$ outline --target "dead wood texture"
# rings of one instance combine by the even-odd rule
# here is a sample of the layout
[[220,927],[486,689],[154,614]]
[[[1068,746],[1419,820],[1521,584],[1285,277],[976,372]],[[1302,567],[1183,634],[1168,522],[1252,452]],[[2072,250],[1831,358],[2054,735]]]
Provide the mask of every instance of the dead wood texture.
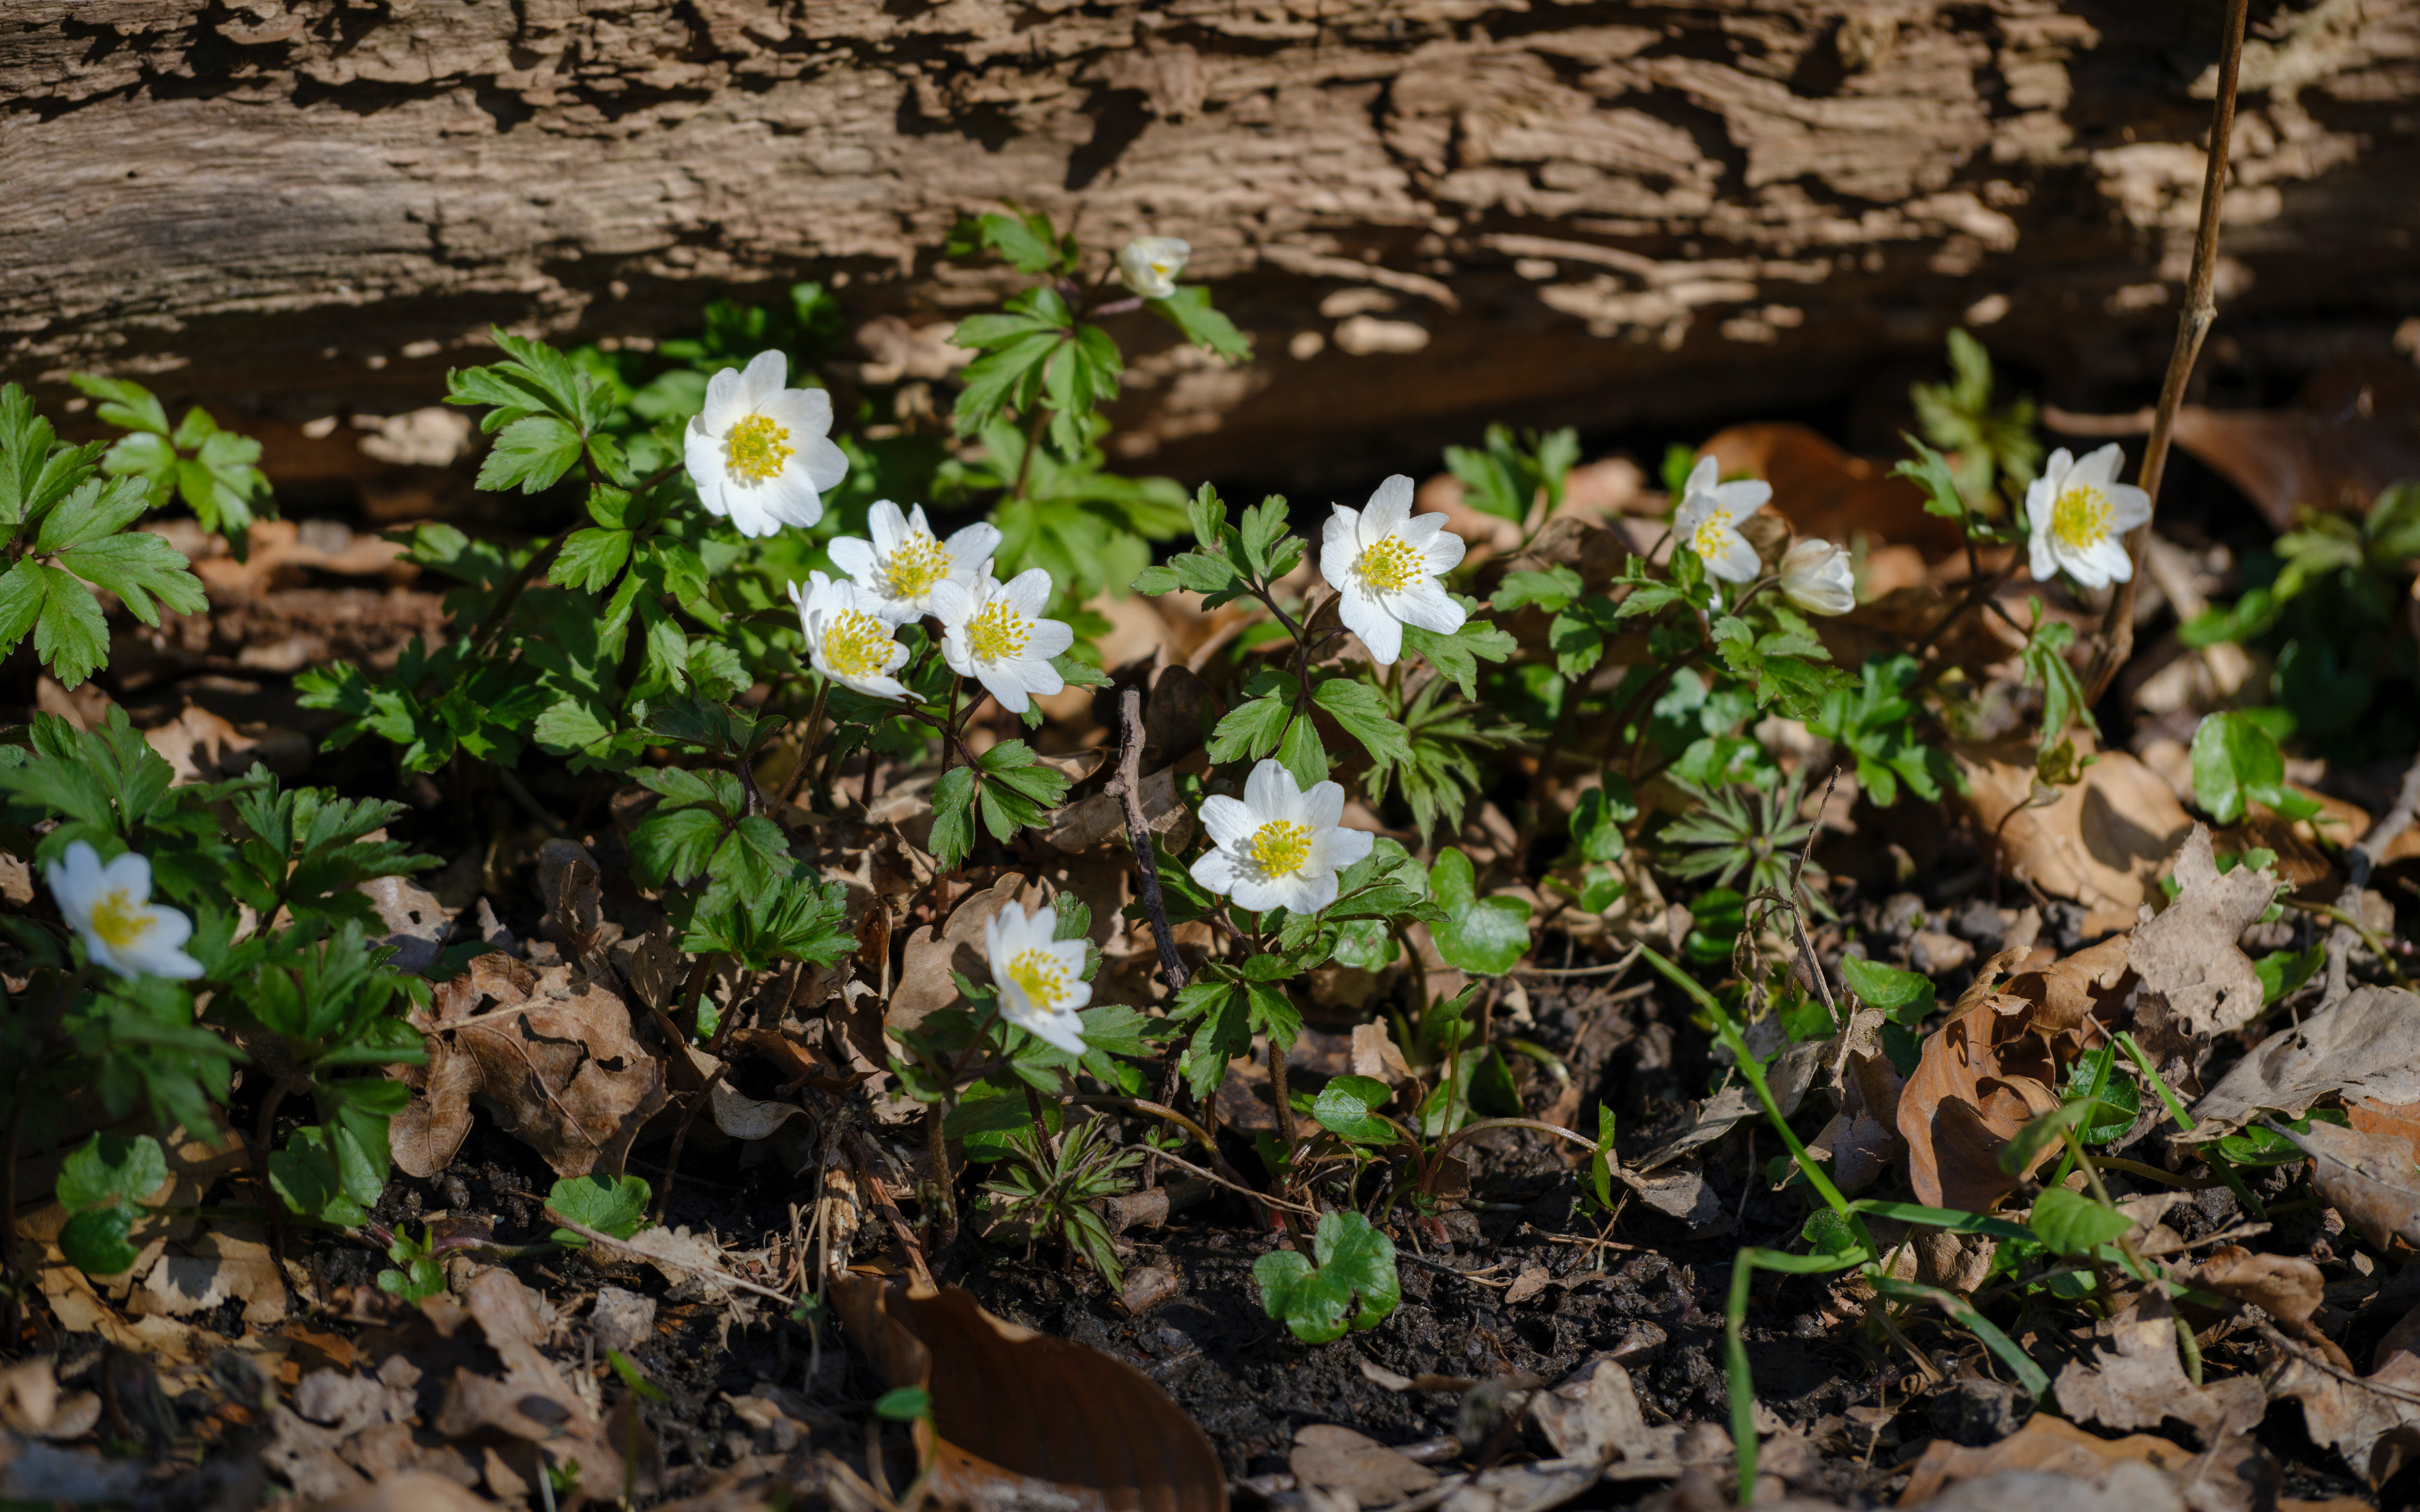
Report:
[[[560,333],[671,334],[725,285],[812,276],[845,285],[860,317],[897,316],[868,355],[877,377],[942,371],[937,325],[999,286],[937,255],[953,217],[1007,195],[1069,214],[1096,244],[1148,229],[1183,236],[1262,349],[1261,363],[1228,373],[1136,333],[1124,451],[1178,471],[1336,467],[1491,417],[1612,426],[1841,398],[1845,372],[1892,393],[1962,319],[2069,401],[2138,403],[2166,347],[2197,205],[2222,5],[2127,0],[1727,0],[1691,5],[1496,0],[14,0],[0,8],[0,177],[10,197],[0,254],[0,376],[39,379],[98,364],[228,408],[267,434],[345,409],[390,413],[428,404],[444,366],[478,357],[488,321]],[[2255,3],[2219,283],[2227,325],[2212,359],[2287,366],[2330,330],[2388,331],[2420,306],[2420,8],[2408,0],[2321,0],[2307,8]]]

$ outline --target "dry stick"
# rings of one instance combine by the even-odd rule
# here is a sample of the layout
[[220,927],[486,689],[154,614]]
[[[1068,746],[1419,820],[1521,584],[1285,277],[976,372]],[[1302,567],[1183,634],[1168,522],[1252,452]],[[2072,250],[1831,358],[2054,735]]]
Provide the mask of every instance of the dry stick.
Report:
[[[2156,509],[2175,422],[2199,352],[2215,317],[2213,286],[2220,222],[2249,0],[2228,0],[2203,192],[2187,298],[2138,475],[2138,484]],[[2129,537],[2128,548],[2133,569],[2114,594],[2097,636],[2098,647],[2086,685],[2085,707],[2096,705],[2133,650],[2133,609],[2152,525],[2149,518]]]
[[[1138,890],[1153,931],[1163,973],[1172,995],[1184,991],[1189,975],[1177,950],[1158,879],[1155,848],[1140,795],[1141,755],[1144,743],[1141,689],[1129,687],[1121,697],[1121,744],[1117,769],[1106,788],[1119,799],[1138,875]],[[1171,1052],[1159,1088],[1159,1103],[1172,1105],[1179,1085],[1180,1057]],[[1156,1152],[1146,1158],[1140,1183],[1146,1190],[1156,1183],[1158,1156]]]
[[2361,918],[2360,900],[2379,856],[2412,824],[2420,806],[2420,757],[2415,757],[2402,782],[2395,804],[2362,841],[2346,850],[2347,887],[2339,896],[2337,909],[2344,917],[2331,933],[2328,940],[2327,977],[2321,1006],[2324,1010],[2341,1000],[2350,992],[2349,957],[2358,933],[2349,920]]
[[861,1184],[882,1212],[905,1248],[911,1276],[927,1288],[936,1285],[911,1227],[896,1206],[886,1186],[874,1173],[872,1161],[862,1136],[853,1129],[843,1135],[844,1147]]

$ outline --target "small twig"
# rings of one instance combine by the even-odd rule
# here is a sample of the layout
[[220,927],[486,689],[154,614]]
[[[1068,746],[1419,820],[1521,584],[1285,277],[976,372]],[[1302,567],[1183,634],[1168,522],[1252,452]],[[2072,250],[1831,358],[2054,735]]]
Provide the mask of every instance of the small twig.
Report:
[[1639,960],[1639,949],[1635,948],[1617,961],[1577,967],[1559,967],[1516,966],[1509,975],[1554,979],[1573,979],[1609,976],[1619,980]]
[[[2186,300],[2138,475],[2138,483],[2156,510],[2176,419],[2203,343],[2215,319],[2214,281],[2222,208],[2249,0],[2229,0],[2217,79],[2203,191]],[[2152,523],[2149,518],[2132,533],[2127,546],[2134,568],[2117,587],[2097,636],[2098,647],[2085,682],[2085,708],[2096,705],[2133,650],[2133,611]]]
[[1131,687],[1124,691],[1121,702],[1122,734],[1118,766],[1107,789],[1120,799],[1138,875],[1138,887],[1157,946],[1162,970],[1171,992],[1180,992],[1187,985],[1188,972],[1178,953],[1160,888],[1154,843],[1140,799],[1140,764],[1144,739],[1141,690]]
[[874,1163],[861,1134],[850,1129],[843,1137],[844,1147],[861,1182],[892,1227],[905,1248],[910,1273],[917,1282],[928,1288],[936,1286],[924,1255],[916,1240],[913,1229],[900,1211],[882,1180],[873,1171]]
[[2337,1367],[2314,1350],[2280,1332],[2266,1319],[2254,1318],[2254,1326],[2273,1345],[2295,1356],[2303,1363],[2353,1387],[2399,1402],[2420,1405],[2420,1395],[2393,1388]]

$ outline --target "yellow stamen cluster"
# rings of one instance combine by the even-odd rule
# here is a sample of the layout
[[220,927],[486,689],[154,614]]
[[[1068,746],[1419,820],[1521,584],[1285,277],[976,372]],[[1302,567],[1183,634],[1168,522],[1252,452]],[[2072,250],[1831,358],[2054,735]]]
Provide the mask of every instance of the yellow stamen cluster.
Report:
[[1247,842],[1246,851],[1265,874],[1273,877],[1295,872],[1309,859],[1312,844],[1312,833],[1308,825],[1294,821],[1277,820],[1262,825]]
[[141,904],[135,903],[127,889],[121,887],[103,894],[95,903],[91,911],[90,923],[93,933],[114,949],[127,949],[138,943],[154,926],[157,917]]
[[1040,949],[1028,949],[1012,958],[1007,966],[1007,977],[1021,989],[1036,1008],[1047,1011],[1055,1009],[1070,995],[1070,974],[1056,954]]
[[1712,558],[1723,549],[1727,544],[1726,537],[1731,533],[1732,514],[1728,508],[1716,507],[1699,524],[1691,534],[1690,546],[1702,558]]
[[2106,539],[2116,509],[2103,491],[2083,484],[2064,490],[2055,501],[2052,514],[2051,532],[2062,544],[2073,550],[2086,550]]
[[950,551],[929,533],[919,532],[907,537],[892,553],[885,567],[891,597],[905,599],[921,595],[948,575],[953,562]]
[[796,449],[786,444],[789,431],[763,414],[751,414],[733,425],[725,439],[729,471],[756,484],[778,475]]
[[1353,568],[1368,589],[1374,592],[1399,592],[1410,587],[1426,575],[1424,556],[1397,535],[1390,535],[1362,550]]
[[969,643],[974,656],[985,660],[998,660],[1022,656],[1027,645],[1032,625],[1004,601],[995,600],[971,619],[968,626]]
[[824,660],[834,672],[846,677],[864,678],[884,675],[893,641],[892,628],[886,621],[861,610],[848,609],[835,616],[825,628],[823,639]]

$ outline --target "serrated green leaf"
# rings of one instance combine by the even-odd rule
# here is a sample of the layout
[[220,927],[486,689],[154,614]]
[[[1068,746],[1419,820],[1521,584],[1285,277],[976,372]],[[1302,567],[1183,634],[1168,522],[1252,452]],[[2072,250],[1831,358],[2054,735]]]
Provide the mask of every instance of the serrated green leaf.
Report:
[[1384,695],[1371,684],[1349,678],[1332,678],[1314,686],[1313,700],[1366,748],[1373,762],[1381,765],[1411,760],[1412,750],[1409,736],[1404,726],[1388,715]]
[[200,580],[190,571],[189,560],[163,537],[147,531],[129,531],[61,551],[58,563],[87,582],[116,594],[132,614],[147,626],[159,625],[159,605],[179,614],[200,613],[207,608],[207,594]]
[[503,428],[477,475],[474,486],[487,491],[501,491],[518,486],[524,494],[533,494],[553,486],[581,459],[582,435],[569,423],[554,415],[533,415],[513,422]]
[[[631,1174],[613,1178],[601,1173],[585,1177],[558,1179],[551,1188],[545,1206],[548,1213],[559,1220],[570,1221],[619,1239],[630,1239],[644,1226],[651,1192],[646,1180]],[[573,1248],[585,1247],[587,1239],[559,1227],[551,1235],[555,1243]]]
[[574,587],[592,594],[600,592],[613,580],[629,560],[633,536],[628,530],[589,527],[575,532],[566,538],[549,576],[549,581],[557,585]]
[[928,842],[939,866],[945,872],[956,869],[971,851],[974,838],[972,812],[976,782],[975,772],[961,765],[945,774],[934,788],[933,808],[934,821]]

